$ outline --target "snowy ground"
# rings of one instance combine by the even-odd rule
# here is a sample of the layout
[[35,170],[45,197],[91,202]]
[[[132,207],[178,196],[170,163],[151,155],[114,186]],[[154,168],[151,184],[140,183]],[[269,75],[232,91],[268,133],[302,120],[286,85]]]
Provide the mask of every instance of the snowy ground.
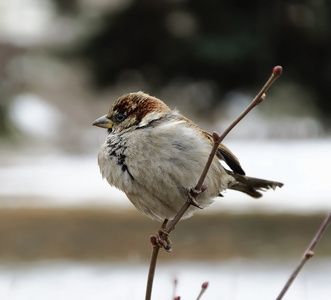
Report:
[[[247,175],[257,177],[275,180],[285,183],[284,187],[275,191],[269,191],[260,199],[253,199],[241,193],[230,191],[224,193],[225,198],[218,198],[212,206],[205,211],[223,210],[236,212],[255,211],[309,213],[331,211],[331,185],[329,181],[331,170],[331,140],[285,141],[274,140],[276,141],[233,141],[226,144],[240,159],[242,165]],[[110,208],[117,207],[128,208],[133,207],[123,193],[109,186],[100,176],[96,160],[96,153],[92,155],[34,154],[27,154],[23,152],[3,152],[0,161],[0,207],[40,206],[55,207],[102,205]]]
[[[144,299],[148,266],[144,264],[130,263],[88,263],[65,261],[43,261],[45,262],[30,263],[0,264],[0,299],[5,300],[32,300],[57,299],[65,300],[106,299],[127,300]],[[223,262],[175,262],[163,264],[159,264],[156,271],[153,294],[154,298],[161,300],[171,299],[174,291],[173,279],[178,278],[176,295],[180,295],[182,299],[197,299],[202,282],[209,281],[209,286],[202,299],[229,299],[233,300],[242,299],[252,299],[256,300],[275,299],[296,265],[298,261],[280,261],[274,260],[258,261],[237,259]],[[331,288],[330,282],[331,274],[331,259],[314,259],[314,263],[308,264],[299,275],[286,295],[286,300],[303,299],[307,300],[318,299],[329,299]]]

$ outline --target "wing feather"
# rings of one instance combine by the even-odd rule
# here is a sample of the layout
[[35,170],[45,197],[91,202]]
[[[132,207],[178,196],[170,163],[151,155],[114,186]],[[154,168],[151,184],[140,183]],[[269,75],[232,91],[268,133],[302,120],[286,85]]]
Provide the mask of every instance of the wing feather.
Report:
[[[219,159],[222,160],[230,167],[232,171],[241,175],[245,175],[245,173],[241,166],[239,161],[237,157],[224,145],[220,143],[218,150],[216,154]],[[213,143],[213,139],[210,133],[206,131],[201,129],[200,127],[190,120],[185,117],[177,114],[175,118],[181,120],[185,120],[191,126],[195,127],[199,130],[201,130],[204,135],[209,141],[212,145]]]

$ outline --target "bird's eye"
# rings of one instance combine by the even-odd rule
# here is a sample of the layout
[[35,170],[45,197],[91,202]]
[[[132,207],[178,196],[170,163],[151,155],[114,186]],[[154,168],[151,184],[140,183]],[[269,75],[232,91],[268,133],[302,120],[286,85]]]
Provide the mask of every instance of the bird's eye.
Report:
[[126,115],[123,113],[118,113],[116,117],[116,122],[119,123],[125,120],[126,119]]

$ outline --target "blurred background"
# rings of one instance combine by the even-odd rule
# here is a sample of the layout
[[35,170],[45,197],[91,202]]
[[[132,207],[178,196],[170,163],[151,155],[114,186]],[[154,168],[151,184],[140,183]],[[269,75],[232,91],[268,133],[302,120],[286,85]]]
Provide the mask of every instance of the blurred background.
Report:
[[[285,182],[284,188],[268,192],[259,200],[230,191],[208,208],[178,226],[172,235],[174,250],[172,254],[161,253],[159,271],[156,275],[156,288],[169,291],[157,299],[170,299],[174,289],[173,278],[179,278],[178,294],[189,299],[196,297],[201,283],[207,280],[212,284],[203,299],[258,299],[275,298],[331,207],[329,182],[331,167],[331,37],[331,2],[323,0],[274,0],[270,1],[172,0],[0,0],[0,299],[143,299],[150,252],[149,236],[157,231],[160,225],[139,214],[124,195],[101,179],[96,158],[99,147],[105,138],[107,132],[91,126],[94,120],[107,112],[112,102],[125,93],[142,90],[165,101],[171,108],[175,108],[207,130],[221,133],[251,101],[270,75],[275,64],[283,66],[283,74],[269,90],[265,101],[245,118],[230,134],[224,142],[239,158],[247,175]],[[327,232],[316,249],[316,257],[299,277],[287,299],[324,299],[331,291],[331,234]],[[192,289],[192,275],[196,291]]]

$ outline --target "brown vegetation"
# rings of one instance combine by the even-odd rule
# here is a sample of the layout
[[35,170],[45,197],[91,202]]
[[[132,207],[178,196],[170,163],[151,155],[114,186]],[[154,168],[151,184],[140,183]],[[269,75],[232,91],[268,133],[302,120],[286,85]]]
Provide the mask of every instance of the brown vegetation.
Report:
[[[105,260],[148,260],[150,252],[148,237],[159,229],[160,224],[149,220],[135,211],[123,212],[115,212],[105,209],[85,209],[75,210],[53,209],[1,209],[0,214],[0,260],[27,260],[50,259]],[[250,214],[246,215],[216,214],[206,214],[202,212],[197,214],[193,219],[182,221],[171,237],[174,244],[173,254],[162,253],[158,259],[212,260],[236,257],[256,257],[260,258],[285,257],[300,257],[317,230],[325,216],[275,215]],[[331,239],[326,237],[331,233],[326,231],[324,239],[320,243],[317,250],[319,257],[331,255]]]

